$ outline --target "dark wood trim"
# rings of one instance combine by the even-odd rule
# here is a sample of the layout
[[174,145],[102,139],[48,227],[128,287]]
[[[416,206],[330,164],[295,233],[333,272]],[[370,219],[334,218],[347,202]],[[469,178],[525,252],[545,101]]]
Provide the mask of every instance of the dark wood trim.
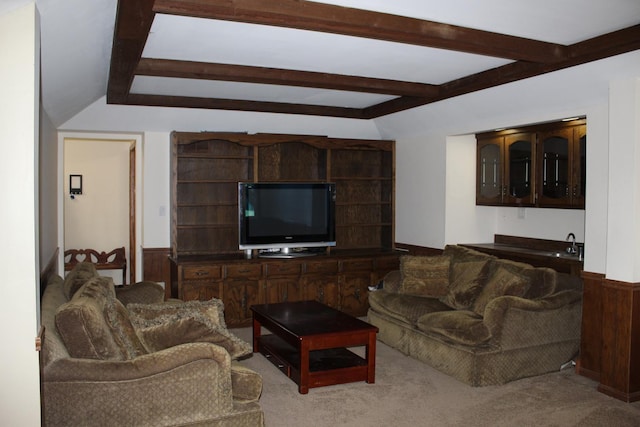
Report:
[[433,256],[442,255],[443,250],[434,248],[415,245],[395,242],[395,249],[401,251],[405,252],[406,255],[419,256]]
[[600,381],[601,363],[602,331],[602,284],[605,278],[604,274],[588,272],[583,271],[581,275],[583,282],[583,303],[581,329],[580,354],[576,364],[576,372],[580,375],[585,376],[596,381]]
[[378,12],[326,4],[295,0],[279,0],[259,1],[253,0],[211,1],[205,2],[194,0],[156,0],[153,8],[154,12],[274,26],[322,32],[452,50],[482,55],[534,62],[550,63],[565,59],[567,55],[565,46],[557,44],[447,24]]
[[51,276],[58,274],[59,249],[57,246],[52,255],[47,263],[40,273],[40,298],[42,296]]
[[136,75],[227,81],[308,87],[356,92],[386,94],[401,96],[436,96],[439,90],[437,85],[384,79],[361,77],[315,72],[227,64],[184,61],[161,59],[142,58],[135,71]]
[[600,384],[598,390],[606,394],[626,402],[630,402],[640,400],[640,355],[640,283],[633,283],[604,279],[602,286],[602,340]]
[[171,256],[171,248],[142,248],[143,266],[143,280],[147,281],[164,282],[165,290],[165,298],[171,298],[171,265],[169,257]]
[[[137,242],[136,237],[136,146],[134,141],[130,149],[129,156],[129,257],[130,261],[129,276],[129,284],[135,283],[136,265],[137,260],[136,253]],[[127,282],[123,281],[124,286]]]
[[[154,95],[144,94],[129,94],[121,104],[131,105],[150,106],[185,108],[193,108],[227,110],[263,112],[291,114],[314,115],[332,117],[338,117],[360,119],[364,118],[361,109],[357,108],[339,107],[317,105],[259,101],[179,96]],[[107,103],[112,103],[109,99]]]
[[[412,18],[339,6],[296,0],[223,0],[205,2],[196,0],[120,0],[118,6],[107,94],[107,103],[136,105],[250,111],[370,119],[477,91],[640,49],[640,24],[567,46]],[[235,65],[165,62],[141,57],[155,13],[163,13],[268,25],[355,36],[512,59],[509,64],[460,78],[437,86],[412,82],[387,81],[360,76],[347,76],[295,70],[265,69]],[[355,108],[288,103],[129,93],[135,74],[184,77],[324,88],[395,95],[399,97],[363,108]]]

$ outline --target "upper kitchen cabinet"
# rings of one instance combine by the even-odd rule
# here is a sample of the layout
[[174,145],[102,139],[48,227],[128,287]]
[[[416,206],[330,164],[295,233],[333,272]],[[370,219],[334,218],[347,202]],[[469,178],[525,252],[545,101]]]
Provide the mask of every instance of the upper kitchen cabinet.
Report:
[[476,204],[481,205],[497,205],[534,206],[534,185],[533,176],[535,145],[535,133],[495,133],[478,136],[477,159],[477,181]]
[[573,125],[541,132],[539,136],[538,156],[540,160],[540,171],[538,184],[540,189],[538,202],[539,206],[551,207],[584,208],[586,184],[586,125],[582,124]]
[[485,133],[476,135],[477,139],[476,205],[515,206],[569,208],[584,208],[586,183],[586,123],[584,119],[558,122]]

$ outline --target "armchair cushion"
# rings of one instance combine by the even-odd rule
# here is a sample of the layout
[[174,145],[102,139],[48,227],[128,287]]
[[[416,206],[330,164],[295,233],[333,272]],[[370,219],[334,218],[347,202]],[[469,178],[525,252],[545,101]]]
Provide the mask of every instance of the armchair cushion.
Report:
[[128,360],[147,353],[138,337],[128,317],[127,309],[116,299],[112,278],[98,276],[89,280],[74,294],[73,298],[58,309],[55,316],[55,325],[71,357],[80,358],[110,360]]
[[401,257],[400,262],[400,269],[402,277],[399,293],[421,296],[438,297],[446,295],[449,281],[449,274],[450,258],[446,256],[412,256],[406,255]]
[[145,345],[149,351],[158,351],[173,346],[190,342],[210,342],[225,348],[233,360],[253,352],[251,346],[227,330],[223,315],[224,309],[222,301],[215,299],[207,301],[190,301],[179,304],[131,304],[127,306],[133,324]]

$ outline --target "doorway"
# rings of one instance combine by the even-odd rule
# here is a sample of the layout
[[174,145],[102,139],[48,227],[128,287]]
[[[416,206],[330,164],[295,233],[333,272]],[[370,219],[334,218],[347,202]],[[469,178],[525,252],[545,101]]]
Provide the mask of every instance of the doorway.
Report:
[[[138,238],[137,215],[138,209],[136,172],[138,159],[136,155],[136,149],[140,142],[140,137],[131,137],[112,138],[101,135],[68,135],[58,139],[61,143],[62,171],[61,181],[62,195],[59,237],[61,241],[61,272],[64,267],[64,251],[70,249],[93,249],[99,252],[109,252],[116,248],[125,247],[127,262],[127,274],[126,283],[133,283],[139,275],[137,245]],[[121,270],[100,270],[101,275],[112,277],[116,285],[124,284]],[[81,182],[83,188],[74,195],[70,190],[72,174],[76,183]]]

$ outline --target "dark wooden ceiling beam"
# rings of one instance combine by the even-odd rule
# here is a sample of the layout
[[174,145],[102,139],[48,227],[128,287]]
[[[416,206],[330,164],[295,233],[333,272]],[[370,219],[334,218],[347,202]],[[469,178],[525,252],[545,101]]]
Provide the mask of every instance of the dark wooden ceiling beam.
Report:
[[362,119],[362,109],[354,108],[301,104],[259,101],[224,99],[194,97],[139,94],[130,94],[124,104],[130,105],[209,109],[245,111],[275,113],[310,115],[359,119]]
[[154,12],[161,13],[266,25],[338,34],[443,49],[509,59],[545,63],[552,63],[566,58],[566,47],[562,45],[475,29],[377,12],[298,0],[179,0],[155,0]]
[[136,75],[171,77],[178,78],[215,80],[317,88],[345,91],[394,95],[399,96],[437,96],[439,86],[419,83],[335,74],[249,66],[172,60],[162,59],[142,58],[135,71]]
[[519,61],[451,81],[441,85],[439,94],[432,97],[400,97],[363,109],[364,117],[369,118],[374,118],[469,93],[509,83],[575,66],[640,49],[640,25],[630,27],[600,36],[569,46],[570,55],[568,59],[556,64],[533,64]]
[[126,1],[119,1],[117,9],[108,85],[107,90],[107,103],[124,103],[129,92],[134,76],[134,71],[141,56],[154,18],[153,5],[155,0],[130,0]]

